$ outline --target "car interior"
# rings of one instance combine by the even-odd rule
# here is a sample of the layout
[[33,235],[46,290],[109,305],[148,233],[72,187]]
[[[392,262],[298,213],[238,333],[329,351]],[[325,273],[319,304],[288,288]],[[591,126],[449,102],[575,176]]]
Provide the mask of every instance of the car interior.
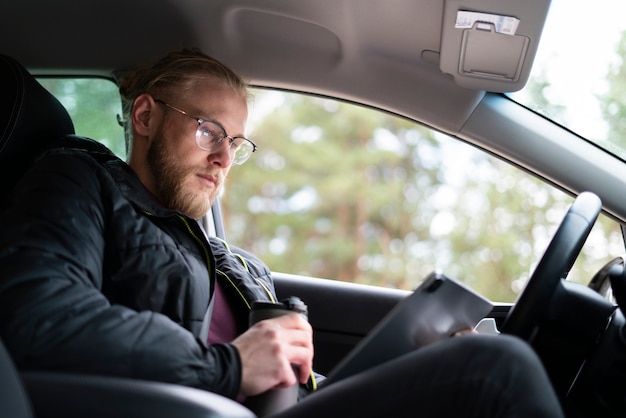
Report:
[[[626,415],[626,318],[626,270],[623,257],[613,257],[585,284],[565,280],[600,215],[608,217],[624,230],[626,215],[626,162],[572,131],[512,100],[508,94],[522,90],[529,80],[551,5],[550,0],[520,2],[484,0],[397,0],[392,3],[374,0],[261,1],[251,0],[180,0],[84,2],[27,0],[0,3],[0,153],[0,204],[28,167],[46,149],[63,146],[99,151],[105,145],[76,131],[66,107],[37,81],[40,77],[77,76],[101,77],[115,82],[126,71],[182,46],[196,46],[247,77],[254,88],[302,92],[315,97],[329,97],[383,111],[414,121],[495,156],[574,197],[515,303],[496,302],[487,317],[493,319],[499,331],[524,338],[537,351],[568,415],[579,417],[620,417]],[[208,392],[167,383],[42,371],[20,371],[0,340],[0,415],[10,417],[105,417],[114,416],[255,417],[253,413],[236,402]],[[307,302],[314,331],[315,369],[326,375],[411,291],[282,272],[272,272],[279,299],[296,294]],[[206,221],[217,236],[227,239],[219,200]]]

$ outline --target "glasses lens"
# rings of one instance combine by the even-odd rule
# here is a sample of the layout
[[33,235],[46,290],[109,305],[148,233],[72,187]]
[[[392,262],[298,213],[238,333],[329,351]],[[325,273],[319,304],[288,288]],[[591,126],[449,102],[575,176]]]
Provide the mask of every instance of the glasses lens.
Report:
[[[238,165],[242,164],[250,157],[254,150],[253,145],[246,139],[240,138],[236,138],[233,142],[232,146],[235,146],[233,162]],[[234,145],[238,142],[240,142],[239,145]]]
[[[196,134],[196,142],[199,147],[207,151],[213,151],[219,146],[220,146],[226,137],[224,130],[218,124],[206,121],[199,124]],[[233,158],[233,163],[240,165],[246,161],[254,151],[254,146],[249,140],[240,137],[232,138],[228,137],[229,141],[230,152]]]
[[201,123],[198,127],[196,134],[196,138],[198,146],[204,150],[211,151],[215,149],[215,147],[221,144],[225,136],[225,134],[222,128],[214,123],[205,121]]

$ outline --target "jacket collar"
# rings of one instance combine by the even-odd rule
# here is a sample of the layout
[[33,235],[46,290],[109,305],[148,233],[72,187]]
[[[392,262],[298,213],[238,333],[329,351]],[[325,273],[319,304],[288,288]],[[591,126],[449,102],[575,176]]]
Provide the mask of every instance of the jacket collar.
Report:
[[186,218],[190,218],[181,212],[167,208],[160,203],[145,187],[136,174],[128,164],[120,159],[116,158],[105,163],[106,166],[123,196],[137,207],[154,215],[162,217],[169,217],[178,215]]

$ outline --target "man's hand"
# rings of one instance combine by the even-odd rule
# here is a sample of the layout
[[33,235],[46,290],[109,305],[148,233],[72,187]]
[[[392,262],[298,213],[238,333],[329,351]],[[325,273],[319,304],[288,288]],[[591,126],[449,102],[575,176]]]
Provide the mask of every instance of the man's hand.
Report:
[[[313,354],[312,329],[309,323],[296,312],[258,322],[232,342],[239,352],[242,364],[242,380],[240,395],[251,396],[261,393],[269,389],[290,386],[297,382],[306,383],[311,373]],[[294,374],[292,364],[297,366],[298,376]]]

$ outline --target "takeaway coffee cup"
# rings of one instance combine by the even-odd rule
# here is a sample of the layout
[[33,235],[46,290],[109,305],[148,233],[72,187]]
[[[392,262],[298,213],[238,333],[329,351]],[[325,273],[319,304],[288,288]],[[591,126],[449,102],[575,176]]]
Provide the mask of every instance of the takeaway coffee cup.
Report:
[[[272,389],[256,396],[249,397],[245,402],[245,406],[252,410],[258,417],[262,417],[277,413],[297,403],[299,385],[297,383],[289,387],[285,388]],[[249,324],[250,326],[262,320],[273,318],[293,312],[296,312],[308,319],[308,312],[307,307],[298,297],[292,296],[277,303],[263,302],[253,302],[249,317]],[[296,366],[293,366],[295,374],[297,374]]]

